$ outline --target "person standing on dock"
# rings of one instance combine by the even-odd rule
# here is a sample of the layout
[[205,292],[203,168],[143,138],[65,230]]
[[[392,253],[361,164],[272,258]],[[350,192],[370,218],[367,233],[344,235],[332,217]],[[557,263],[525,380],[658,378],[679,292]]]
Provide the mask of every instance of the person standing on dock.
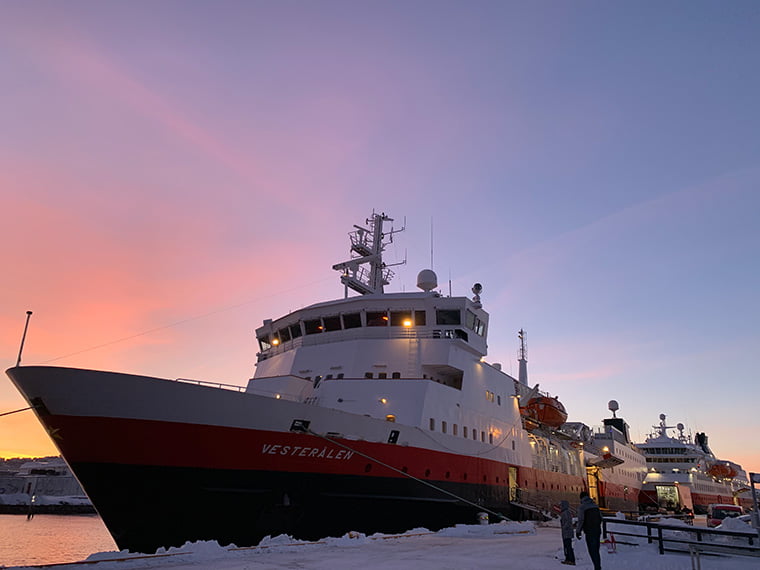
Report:
[[577,538],[580,539],[582,533],[585,533],[585,538],[588,551],[591,559],[594,565],[594,570],[601,570],[600,547],[601,526],[602,520],[599,508],[594,501],[590,498],[588,493],[584,491],[580,493],[581,502],[577,512],[578,516],[577,525]]
[[561,534],[563,542],[564,554],[564,559],[561,564],[571,565],[575,565],[575,557],[572,543],[573,537],[573,522],[568,501],[564,500],[560,502],[560,518]]

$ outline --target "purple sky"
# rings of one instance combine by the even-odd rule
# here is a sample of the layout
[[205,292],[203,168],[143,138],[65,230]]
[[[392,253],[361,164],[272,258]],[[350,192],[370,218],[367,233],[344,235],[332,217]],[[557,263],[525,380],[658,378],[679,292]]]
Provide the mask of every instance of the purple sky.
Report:
[[[417,271],[430,265],[431,223],[434,236],[434,267],[446,292],[469,295],[473,281],[484,284],[483,305],[491,314],[490,359],[516,375],[517,329],[528,330],[530,379],[561,398],[575,421],[599,424],[609,399],[617,399],[636,439],[642,439],[660,414],[709,435],[714,452],[760,472],[760,350],[760,277],[757,258],[760,247],[760,3],[751,2],[367,2],[106,2],[4,1],[0,21],[0,189],[4,218],[0,231],[4,276],[0,291],[0,343],[7,367],[14,365],[26,310],[35,310],[23,360],[243,384],[253,372],[255,326],[295,308],[343,295],[337,274],[329,268],[347,256],[347,232],[376,209],[408,224],[389,251],[389,262],[409,257],[391,290],[413,290]],[[24,412],[0,422],[0,455],[39,454],[54,451],[32,416]],[[8,380],[0,384],[0,412],[24,406]]]

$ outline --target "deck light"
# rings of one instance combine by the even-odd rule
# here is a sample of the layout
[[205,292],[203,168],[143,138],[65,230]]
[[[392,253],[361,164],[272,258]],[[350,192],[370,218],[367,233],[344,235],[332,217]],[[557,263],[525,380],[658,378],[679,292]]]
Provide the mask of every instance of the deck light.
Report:
[[380,397],[379,402],[383,404],[387,404],[387,399],[385,398],[381,398]]
[[272,341],[272,345],[275,346],[279,345],[280,342],[279,339],[275,338]]
[[411,327],[412,325],[412,321],[409,319],[405,319],[403,322],[403,326],[406,327]]

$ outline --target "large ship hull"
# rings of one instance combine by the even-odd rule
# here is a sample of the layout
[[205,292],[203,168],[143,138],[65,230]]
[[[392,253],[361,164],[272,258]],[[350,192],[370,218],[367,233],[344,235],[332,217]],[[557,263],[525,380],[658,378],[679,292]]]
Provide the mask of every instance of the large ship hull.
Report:
[[480,508],[513,517],[520,514],[510,500],[524,483],[523,497],[534,493],[555,501],[576,496],[583,483],[581,478],[540,472],[528,467],[451,451],[418,428],[292,401],[197,384],[107,372],[51,367],[18,367],[7,373],[32,406],[98,511],[120,549],[148,552],[194,540],[216,540],[223,544],[252,545],[267,535],[286,533],[306,540],[349,532],[396,532],[422,526],[433,530],[459,522],[474,522]]

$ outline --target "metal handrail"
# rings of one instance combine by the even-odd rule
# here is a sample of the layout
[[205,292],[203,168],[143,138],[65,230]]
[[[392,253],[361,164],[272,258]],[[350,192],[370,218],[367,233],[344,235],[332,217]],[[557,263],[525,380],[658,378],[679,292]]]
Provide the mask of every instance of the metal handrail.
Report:
[[[720,545],[735,550],[737,554],[741,553],[760,554],[760,546],[756,546],[754,542],[758,539],[758,535],[751,527],[749,533],[745,532],[703,528],[698,527],[669,525],[644,521],[632,521],[607,517],[603,517],[602,524],[603,538],[607,538],[609,524],[617,524],[641,527],[647,528],[646,538],[649,544],[657,540],[659,553],[664,554],[666,550],[684,552],[681,549],[665,548],[665,543],[671,543],[687,545],[699,544],[703,543],[703,536],[722,536],[739,538],[748,540],[748,546],[738,545]],[[696,540],[686,540],[675,537],[668,537],[663,534],[664,530],[684,532],[696,535]],[[614,535],[630,536],[640,538],[645,538],[640,534],[615,531]],[[656,530],[656,537],[653,536],[653,530]]]
[[246,391],[246,386],[234,385],[210,381],[189,379],[181,378],[177,378],[172,381],[184,383],[194,384],[202,386],[214,387],[233,391],[244,392]]

